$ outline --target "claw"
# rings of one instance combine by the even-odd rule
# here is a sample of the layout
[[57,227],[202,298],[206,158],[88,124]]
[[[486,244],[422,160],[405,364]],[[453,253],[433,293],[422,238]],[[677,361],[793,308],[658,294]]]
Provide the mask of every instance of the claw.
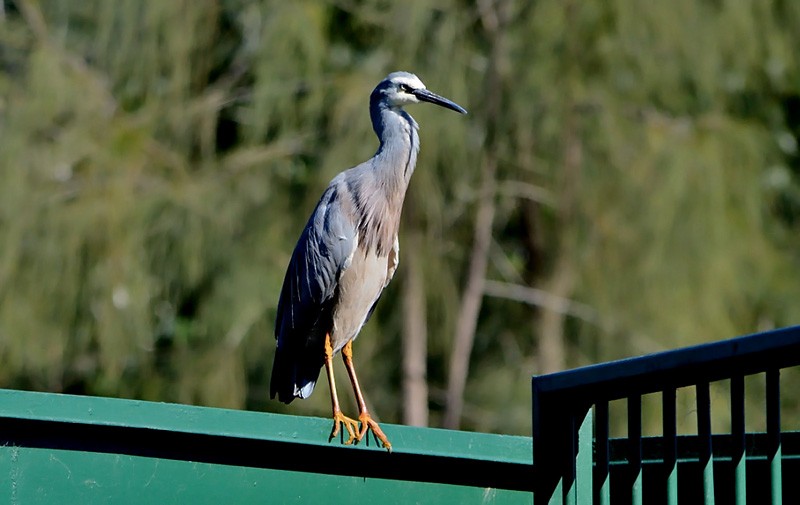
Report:
[[356,439],[360,442],[370,429],[374,436],[390,454],[392,451],[392,446],[378,424],[378,423],[373,420],[368,412],[363,412],[358,416],[361,423],[361,428]]
[[329,438],[329,442],[335,438],[339,434],[342,423],[343,424],[349,436],[348,440],[343,443],[348,446],[354,442],[358,442],[361,438],[358,434],[358,422],[353,419],[346,416],[340,411],[338,411],[333,413],[333,427]]

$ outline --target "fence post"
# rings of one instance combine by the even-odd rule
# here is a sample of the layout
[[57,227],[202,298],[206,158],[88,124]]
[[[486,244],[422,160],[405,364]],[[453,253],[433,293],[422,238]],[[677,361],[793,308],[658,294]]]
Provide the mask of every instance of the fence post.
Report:
[[534,488],[533,500],[535,504],[559,505],[563,504],[563,484],[564,452],[570,441],[566,435],[569,431],[565,425],[567,421],[563,405],[559,406],[546,393],[541,390],[536,376],[532,378],[532,433]]

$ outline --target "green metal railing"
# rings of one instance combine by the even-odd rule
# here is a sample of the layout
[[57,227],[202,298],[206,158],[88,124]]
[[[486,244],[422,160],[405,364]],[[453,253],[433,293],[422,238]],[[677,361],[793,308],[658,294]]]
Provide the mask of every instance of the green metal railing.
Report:
[[531,493],[531,438],[383,425],[395,446],[391,455],[373,443],[342,447],[339,440],[327,443],[331,420],[325,419],[105,398],[0,390],[0,504],[97,504],[185,503],[189,504],[252,503],[379,503],[383,505],[413,503],[456,503],[529,504]]
[[[350,448],[327,440],[331,420],[324,419],[105,398],[0,390],[0,503],[20,504],[249,503],[467,503],[514,504],[535,503],[601,504],[752,503],[800,503],[800,432],[781,431],[781,369],[800,364],[800,326],[533,378],[533,438],[382,425],[395,447],[391,455],[371,442]],[[745,419],[745,376],[765,374],[765,433],[747,433]],[[712,433],[711,383],[730,380],[730,433]],[[679,434],[675,399],[682,387],[696,390],[697,435]],[[661,396],[663,433],[656,437],[643,437],[642,396],[655,393]],[[609,403],[624,400],[627,411],[627,437],[611,439]]]
[[[790,467],[792,475],[800,475],[799,433],[781,432],[780,409],[780,369],[800,365],[800,326],[713,343],[587,367],[533,378],[533,408],[534,496],[537,503],[599,504],[620,503],[638,504],[692,502],[745,504],[749,495],[751,503],[800,503],[799,483],[783,481],[783,470]],[[748,434],[745,430],[744,377],[761,373],[766,374],[766,434]],[[730,379],[731,433],[712,436],[710,383]],[[691,386],[696,390],[697,435],[678,437],[676,417],[676,391]],[[642,438],[642,396],[661,393],[663,436]],[[627,404],[627,439],[609,440],[609,401],[624,400]]]

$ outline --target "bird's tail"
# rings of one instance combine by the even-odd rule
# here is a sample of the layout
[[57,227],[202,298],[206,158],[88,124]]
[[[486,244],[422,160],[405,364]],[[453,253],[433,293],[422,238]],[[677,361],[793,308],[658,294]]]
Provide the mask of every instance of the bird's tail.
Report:
[[318,379],[322,363],[317,359],[311,360],[298,357],[298,353],[283,348],[279,346],[276,350],[270,384],[270,397],[274,399],[277,395],[279,401],[288,404],[296,398],[306,399],[311,395]]

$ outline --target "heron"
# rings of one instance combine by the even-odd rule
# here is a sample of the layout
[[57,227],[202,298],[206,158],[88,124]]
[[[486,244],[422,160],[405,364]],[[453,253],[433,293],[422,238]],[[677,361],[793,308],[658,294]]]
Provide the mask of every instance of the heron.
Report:
[[[419,148],[418,124],[402,107],[411,104],[427,102],[464,114],[466,110],[452,101],[429,91],[415,74],[400,71],[391,73],[376,86],[370,97],[370,115],[374,131],[380,142],[375,155],[367,161],[340,173],[332,179],[312,213],[296,244],[286,272],[278,304],[275,325],[276,349],[271,377],[270,396],[288,404],[296,398],[306,399],[312,394],[323,365],[326,369],[331,399],[333,423],[329,441],[338,436],[343,425],[348,434],[347,445],[360,442],[370,430],[383,447],[391,452],[391,444],[368,410],[353,364],[353,342],[372,314],[383,290],[392,279],[399,262],[398,231],[405,194],[416,165]],[[339,352],[342,357],[357,403],[358,421],[343,414],[339,403],[334,376],[333,359]]]

